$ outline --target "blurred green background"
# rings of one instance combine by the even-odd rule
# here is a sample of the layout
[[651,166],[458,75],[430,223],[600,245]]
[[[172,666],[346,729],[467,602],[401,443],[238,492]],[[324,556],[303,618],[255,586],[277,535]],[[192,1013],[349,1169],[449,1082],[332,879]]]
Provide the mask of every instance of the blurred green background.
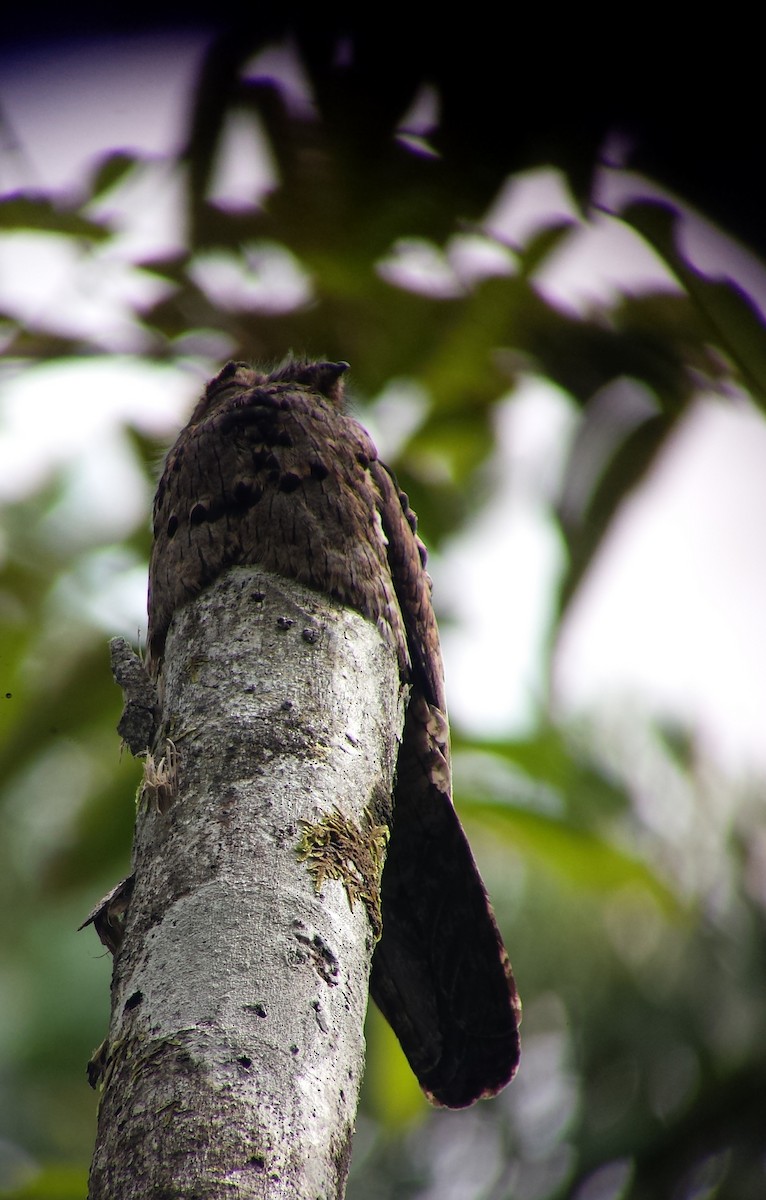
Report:
[[[108,128],[119,106],[104,106],[101,154],[79,166],[78,130],[97,118],[89,89],[121,64],[126,41],[21,43],[0,65],[4,195],[0,201],[0,626],[0,929],[0,1195],[67,1199],[84,1197],[98,1101],[86,1084],[85,1063],[108,1025],[110,961],[90,931],[74,930],[128,867],[138,767],[118,746],[119,694],[109,675],[107,639],[118,632],[139,640],[149,547],[149,512],[158,463],[206,380],[228,358],[276,363],[289,351],[350,361],[353,408],[373,432],[413,503],[430,550],[444,642],[458,644],[461,572],[481,570],[481,558],[460,559],[490,512],[503,524],[515,414],[538,415],[545,454],[527,465],[523,483],[549,554],[531,644],[524,700],[514,720],[471,718],[471,696],[453,701],[456,800],[492,895],[524,1001],[522,1070],[499,1098],[460,1114],[429,1110],[389,1030],[374,1010],[368,1018],[368,1063],[348,1194],[356,1200],[564,1200],[766,1196],[766,816],[759,774],[717,760],[692,718],[639,706],[576,716],[556,695],[556,658],[572,609],[626,506],[644,489],[702,403],[758,412],[766,399],[766,337],[748,282],[762,279],[752,194],[725,184],[738,159],[739,125],[715,143],[704,104],[674,128],[684,135],[667,155],[668,122],[634,121],[645,158],[627,159],[633,110],[598,103],[593,81],[572,88],[573,70],[543,90],[511,54],[509,32],[361,30],[326,16],[289,27],[273,16],[244,30],[187,29],[130,43],[149,149]],[[566,252],[605,230],[620,233],[607,287],[588,295],[600,263],[581,257],[579,303],[556,292]],[[517,562],[495,563],[488,543],[487,571],[485,622],[500,648],[515,626]],[[177,131],[158,147],[141,88],[173,91]],[[694,231],[731,252],[731,269],[704,269],[688,248]],[[49,114],[40,160],[20,129],[34,106]],[[65,64],[70,82],[58,125],[48,69]],[[530,220],[506,223],[502,199],[531,195]],[[721,170],[695,173],[699,134]],[[57,139],[59,154],[77,178],[46,175]],[[487,661],[487,688],[519,691]],[[604,60],[614,90],[621,64]]]

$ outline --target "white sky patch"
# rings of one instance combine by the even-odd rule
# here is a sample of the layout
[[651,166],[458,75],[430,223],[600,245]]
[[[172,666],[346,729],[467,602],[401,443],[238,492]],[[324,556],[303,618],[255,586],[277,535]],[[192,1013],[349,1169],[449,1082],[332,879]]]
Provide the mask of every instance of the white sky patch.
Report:
[[87,171],[106,150],[135,150],[167,156],[177,150],[186,131],[192,97],[208,36],[202,29],[107,38],[77,39],[6,49],[0,57],[0,95],[4,117],[18,144],[17,152],[5,155],[0,187],[4,190],[23,187],[61,190],[79,194]]
[[491,236],[516,248],[525,245],[537,234],[559,221],[579,220],[579,213],[564,175],[557,169],[547,168],[521,172],[509,179],[501,190],[484,218],[483,227]]
[[448,260],[457,277],[464,285],[471,287],[483,279],[500,275],[508,276],[517,273],[518,267],[515,257],[508,249],[497,242],[478,234],[463,234],[451,238],[448,244]]
[[558,701],[564,708],[602,710],[639,699],[655,711],[698,726],[712,755],[740,770],[766,766],[764,715],[766,708],[766,575],[763,550],[763,519],[766,512],[766,422],[751,405],[708,401],[695,407],[644,488],[624,506],[574,604],[560,642],[556,676]]
[[141,523],[146,522],[152,503],[151,486],[146,479],[127,440],[120,431],[114,429],[101,432],[96,452],[91,448],[84,447],[67,465],[63,473],[63,495],[41,521],[40,534],[60,550],[73,553],[80,552],[90,544],[125,538]]
[[212,183],[209,193],[210,201],[226,212],[248,212],[257,208],[278,183],[278,173],[272,149],[260,122],[252,112],[234,111],[227,120],[214,162]]
[[[430,398],[425,388],[416,379],[390,379],[382,391],[366,407],[359,419],[372,437],[382,459],[387,462],[393,460],[423,423],[431,406]],[[351,410],[354,414],[353,378],[352,378]]]
[[291,116],[307,120],[317,115],[309,78],[298,52],[291,41],[275,42],[262,49],[247,62],[242,71],[243,80],[275,83]]
[[444,299],[455,298],[465,291],[458,276],[443,250],[434,243],[422,238],[402,238],[395,243],[388,255],[377,263],[378,274],[388,283],[419,294]]
[[441,628],[447,678],[447,693],[451,717],[472,734],[489,738],[527,729],[545,701],[546,683],[542,671],[542,649],[551,622],[555,582],[563,562],[560,541],[547,515],[545,502],[558,476],[563,451],[575,416],[570,401],[549,384],[530,379],[500,411],[497,425],[498,445],[492,472],[496,488],[492,502],[464,532],[451,540],[446,552],[432,563],[436,602],[452,619]]
[[185,251],[187,244],[187,214],[184,202],[184,171],[165,158],[148,158],[139,161],[115,184],[86,206],[85,214],[93,219],[105,222],[110,230],[109,255],[119,261],[134,262],[179,255]]
[[212,303],[227,310],[246,310],[270,313],[282,313],[291,311],[309,303],[313,295],[312,279],[298,259],[285,247],[275,243],[260,242],[241,247],[241,254],[220,250],[197,255],[188,272],[195,283],[205,292]]
[[535,285],[547,301],[574,315],[585,315],[592,309],[611,303],[626,290],[634,294],[653,290],[680,291],[679,285],[655,251],[634,231],[614,215],[590,211],[587,223],[582,219],[562,172],[551,168],[526,171],[510,179],[491,206],[482,224],[483,230],[507,246],[522,249],[546,229],[558,223],[570,223],[571,227],[555,250],[548,254],[534,275]]
[[[27,496],[46,483],[54,471],[83,460],[83,455],[103,455],[124,423],[131,422],[144,433],[161,441],[171,439],[186,420],[212,366],[189,364],[188,370],[180,370],[177,365],[163,367],[116,357],[70,361],[20,370],[14,378],[8,370],[0,390],[0,501],[9,502]],[[97,474],[108,477],[108,468],[102,466]]]
[[78,623],[85,623],[103,630],[109,636],[121,635],[132,641],[146,642],[147,618],[147,565],[117,546],[108,546],[81,556],[73,563],[72,568],[58,578],[49,598],[49,606],[64,618],[70,628]]
[[586,315],[592,308],[610,304],[627,291],[633,294],[653,291],[680,292],[680,286],[654,250],[626,224],[608,215],[594,214],[588,224],[575,226],[558,248],[548,255],[534,277],[536,286],[546,301],[576,315]]
[[[766,710],[766,584],[762,528],[766,502],[766,423],[750,403],[706,400],[696,406],[644,486],[627,501],[570,610],[555,657],[554,696],[558,712],[572,716],[590,712],[616,720],[619,714],[655,713],[697,730],[706,753],[737,775],[766,768],[763,714]],[[432,564],[437,605],[451,618],[441,626],[451,718],[472,734],[490,737],[526,731],[546,696],[541,656],[552,615],[552,603],[564,552],[544,509],[572,428],[573,410],[549,385],[531,379],[502,413],[495,473],[498,489],[489,507]]]
[[630,170],[613,170],[605,167],[599,174],[596,189],[598,201],[608,210],[619,213],[631,203],[654,200],[676,208],[679,213],[676,224],[677,248],[684,259],[695,269],[711,279],[734,280],[745,290],[759,308],[762,320],[766,314],[766,265],[736,239],[725,233],[668,189]]
[[0,235],[0,308],[33,329],[44,329],[61,335],[92,340],[107,350],[138,352],[151,348],[152,336],[136,318],[136,312],[163,298],[172,290],[172,285],[121,260],[110,247],[90,246],[67,237],[44,233],[16,232]]

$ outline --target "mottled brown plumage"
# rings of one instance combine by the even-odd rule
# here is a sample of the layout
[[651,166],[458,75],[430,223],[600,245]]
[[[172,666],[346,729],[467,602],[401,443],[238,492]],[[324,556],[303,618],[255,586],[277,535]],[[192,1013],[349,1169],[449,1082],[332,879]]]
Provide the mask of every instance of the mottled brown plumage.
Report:
[[209,385],[167,458],[154,505],[154,540],[149,583],[149,664],[157,672],[172,614],[232,564],[257,564],[327,593],[373,620],[396,650],[403,679],[412,684],[398,764],[390,844],[382,882],[383,934],[373,957],[370,991],[394,1030],[426,1094],[436,1103],[458,1108],[497,1092],[513,1076],[518,1060],[519,1005],[510,965],[473,857],[452,803],[449,742],[441,654],[422,542],[417,538],[415,517],[364,429],[344,412],[342,378],[346,363],[290,362],[270,375],[230,362]]

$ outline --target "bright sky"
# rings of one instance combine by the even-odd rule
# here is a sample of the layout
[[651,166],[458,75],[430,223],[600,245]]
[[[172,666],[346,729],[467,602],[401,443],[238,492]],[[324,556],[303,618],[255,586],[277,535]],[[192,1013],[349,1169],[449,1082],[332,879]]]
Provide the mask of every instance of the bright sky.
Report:
[[[557,660],[556,695],[564,710],[605,709],[636,702],[696,724],[710,751],[736,770],[766,765],[763,714],[766,709],[766,575],[761,524],[766,508],[766,424],[746,402],[709,400],[689,416],[649,484],[627,506],[571,614]],[[522,727],[543,687],[538,660],[561,550],[542,507],[573,420],[566,400],[549,387],[530,380],[500,411],[496,502],[433,566],[437,593],[458,622],[443,631],[451,712],[465,727],[487,735]],[[201,36],[130,38],[96,58],[79,46],[0,57],[0,105],[18,145],[3,134],[0,185],[6,191],[22,185],[75,187],[93,156],[108,146],[134,147],[161,155],[178,145],[179,129],[202,48]],[[210,362],[159,370],[114,357],[55,368],[41,367],[0,381],[0,500],[28,491],[56,465],[65,464],[72,477],[71,502],[117,538],[150,500],[119,438],[120,423],[127,414],[154,436],[172,439],[216,356],[212,346]],[[164,189],[161,171],[150,180],[153,222],[127,221],[123,247],[99,264],[98,278],[88,276],[83,265],[47,255],[30,270],[31,243],[0,237],[0,303],[13,302],[28,320],[56,308],[71,328],[91,324],[97,311],[127,351],[140,350],[140,337],[126,316],[133,298],[155,285],[125,267],[136,246],[171,237],[172,189]],[[617,222],[603,217],[547,267],[540,285],[561,304],[575,308],[611,292],[628,271],[636,286],[658,279],[658,260]],[[134,563],[101,570],[96,562],[88,582],[91,615],[109,629],[133,635],[145,616],[145,576]],[[507,237],[520,243],[552,212],[566,210],[568,201],[558,176],[551,172],[520,179],[498,204],[491,223]],[[72,527],[60,512],[61,529]]]

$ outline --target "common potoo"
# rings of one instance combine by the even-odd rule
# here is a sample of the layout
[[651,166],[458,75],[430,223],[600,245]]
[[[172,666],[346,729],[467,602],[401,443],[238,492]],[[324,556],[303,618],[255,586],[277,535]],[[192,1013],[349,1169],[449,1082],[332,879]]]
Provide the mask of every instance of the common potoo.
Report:
[[382,936],[374,952],[370,984],[372,996],[393,1028],[424,1091],[433,1102],[459,1108],[497,1092],[512,1076],[518,1063],[520,1008],[509,961],[471,851],[452,803],[449,739],[441,653],[423,547],[416,533],[416,518],[365,430],[344,411],[342,376],[348,364],[293,361],[269,374],[230,362],[209,385],[166,459],[154,506],[154,537],[149,586],[149,660],[156,674],[173,614],[231,565],[257,564],[326,593],[371,619],[396,650],[402,679],[411,687],[397,769],[389,847],[381,885]]

